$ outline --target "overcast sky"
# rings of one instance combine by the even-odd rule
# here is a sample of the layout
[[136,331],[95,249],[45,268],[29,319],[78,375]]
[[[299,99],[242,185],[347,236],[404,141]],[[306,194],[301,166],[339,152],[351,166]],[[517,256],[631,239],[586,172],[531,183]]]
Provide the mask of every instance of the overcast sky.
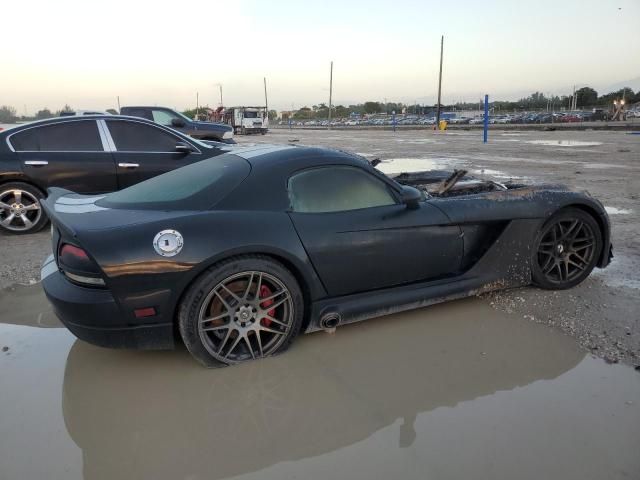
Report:
[[222,84],[225,105],[264,104],[263,77],[267,77],[270,106],[281,110],[328,101],[329,61],[334,60],[334,103],[393,100],[435,102],[440,34],[445,34],[443,102],[476,101],[485,91],[494,98],[515,99],[536,90],[559,95],[569,93],[574,84],[604,88],[630,80],[640,89],[640,0],[437,1],[423,0],[338,0],[174,1],[22,0],[3,2],[0,35],[0,102],[31,113],[41,108],[59,109],[66,103],[76,108],[114,108],[118,94],[122,105],[155,104],[184,108],[195,105],[197,91],[202,104],[217,105],[220,99],[217,84]]

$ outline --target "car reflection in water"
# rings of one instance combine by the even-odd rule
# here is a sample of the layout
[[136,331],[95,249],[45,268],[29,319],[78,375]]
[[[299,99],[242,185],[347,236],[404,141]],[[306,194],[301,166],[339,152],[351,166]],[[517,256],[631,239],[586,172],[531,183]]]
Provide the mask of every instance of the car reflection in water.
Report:
[[253,472],[281,462],[313,457],[350,446],[401,419],[397,443],[400,449],[411,445],[418,435],[437,435],[431,431],[415,431],[414,422],[420,413],[522,386],[541,379],[552,379],[575,367],[584,356],[569,338],[550,329],[521,319],[500,315],[480,299],[469,299],[338,329],[336,335],[316,334],[304,337],[285,355],[227,368],[207,370],[194,363],[186,351],[162,352],[136,352],[105,350],[76,340],[69,354],[64,377],[63,410],[67,431],[83,452],[85,479],[106,478],[221,478]]

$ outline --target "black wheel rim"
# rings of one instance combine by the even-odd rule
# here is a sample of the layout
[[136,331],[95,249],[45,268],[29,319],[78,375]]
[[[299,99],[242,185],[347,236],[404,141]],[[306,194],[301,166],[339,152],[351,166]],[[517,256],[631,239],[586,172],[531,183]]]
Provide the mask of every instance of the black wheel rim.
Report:
[[274,276],[261,271],[246,271],[228,277],[213,288],[203,302],[198,317],[198,333],[205,348],[216,360],[229,364],[272,355],[284,343],[293,321],[293,304],[291,294],[284,284]]
[[538,265],[545,278],[550,282],[556,284],[563,284],[568,283],[582,276],[591,266],[596,250],[596,237],[591,225],[581,220],[575,219],[562,219],[547,226],[543,232],[538,246],[537,255]]

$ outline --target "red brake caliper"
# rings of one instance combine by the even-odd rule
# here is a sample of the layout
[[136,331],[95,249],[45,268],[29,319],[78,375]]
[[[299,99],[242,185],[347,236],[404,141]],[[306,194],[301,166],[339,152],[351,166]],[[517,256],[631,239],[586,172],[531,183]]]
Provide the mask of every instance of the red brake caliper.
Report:
[[[272,293],[271,289],[265,285],[261,285],[259,294],[259,298],[263,298],[270,297]],[[261,308],[265,309],[266,308],[275,303],[275,299],[271,299],[265,301],[260,304]],[[269,318],[262,318],[260,323],[264,326],[269,327],[272,322]],[[267,312],[268,315],[272,317],[275,315],[275,308]]]

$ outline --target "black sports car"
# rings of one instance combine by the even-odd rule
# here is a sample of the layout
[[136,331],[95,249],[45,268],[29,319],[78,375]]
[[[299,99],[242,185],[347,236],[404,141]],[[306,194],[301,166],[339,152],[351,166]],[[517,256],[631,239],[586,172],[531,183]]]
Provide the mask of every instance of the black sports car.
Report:
[[194,357],[206,366],[236,363],[284,351],[300,331],[310,332],[483,292],[533,283],[544,288],[569,288],[583,281],[595,267],[606,267],[611,257],[609,220],[602,204],[585,193],[554,185],[539,186],[509,185],[467,178],[464,171],[403,174],[391,179],[360,156],[333,150],[294,146],[262,146],[245,148],[178,169],[109,195],[85,196],[54,188],[43,205],[52,220],[53,254],[43,265],[42,286],[64,324],[79,338],[105,347],[171,348],[180,337]]
[[153,122],[133,117],[110,115],[86,115],[50,119],[16,126],[0,133],[0,230],[16,233],[29,233],[38,231],[46,225],[47,219],[40,209],[40,201],[49,187],[64,187],[79,193],[95,194],[119,190],[162,173],[230,151],[230,145],[214,142],[201,142]]

